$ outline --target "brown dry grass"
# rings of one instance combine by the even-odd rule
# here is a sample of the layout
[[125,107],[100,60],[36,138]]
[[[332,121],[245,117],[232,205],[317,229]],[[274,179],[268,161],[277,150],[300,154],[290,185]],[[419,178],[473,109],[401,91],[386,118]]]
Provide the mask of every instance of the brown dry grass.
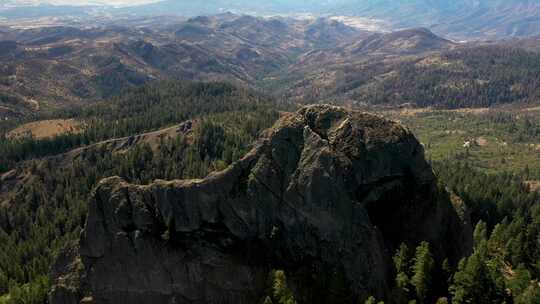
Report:
[[128,152],[132,147],[148,144],[152,150],[156,151],[161,143],[161,139],[174,139],[180,136],[185,136],[188,144],[192,144],[192,132],[199,125],[199,121],[193,120],[194,121],[189,121],[170,127],[155,131],[127,137],[111,139],[75,149],[56,157],[61,161],[61,166],[72,161],[89,150],[94,149],[105,149],[111,153],[120,154]]
[[19,138],[23,137],[30,136],[37,139],[49,138],[68,133],[80,133],[82,130],[82,123],[73,119],[56,119],[54,120],[46,120],[33,122],[22,125],[11,131],[7,133],[7,138]]

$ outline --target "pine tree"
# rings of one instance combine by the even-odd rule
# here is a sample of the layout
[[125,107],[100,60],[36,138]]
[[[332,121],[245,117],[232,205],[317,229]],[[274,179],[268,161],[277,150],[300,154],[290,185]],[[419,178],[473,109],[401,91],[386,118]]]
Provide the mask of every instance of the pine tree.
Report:
[[415,288],[416,294],[419,301],[423,303],[427,300],[432,282],[432,275],[434,267],[434,260],[431,254],[429,247],[429,243],[423,242],[417,247],[414,262],[412,267],[413,275],[411,279],[411,283]]
[[396,273],[408,273],[408,272],[410,268],[410,255],[408,246],[404,243],[402,243],[393,258],[394,265],[395,267]]
[[273,272],[274,281],[273,282],[273,296],[276,300],[278,304],[296,304],[292,291],[288,288],[287,283],[287,279],[284,270],[277,270]]
[[476,246],[487,239],[487,226],[485,222],[481,221],[479,221],[475,228],[473,235],[474,238],[474,242],[475,246]]
[[411,259],[408,246],[404,243],[402,243],[393,258],[394,265],[396,273],[396,288],[394,297],[400,302],[404,302],[408,299],[410,290],[409,288],[410,282],[410,269]]
[[452,303],[458,304],[473,303],[481,304],[500,303],[505,299],[500,295],[504,291],[499,290],[495,281],[481,254],[476,251],[473,255],[462,260],[459,265],[458,270],[455,274],[453,280],[450,290],[453,296]]

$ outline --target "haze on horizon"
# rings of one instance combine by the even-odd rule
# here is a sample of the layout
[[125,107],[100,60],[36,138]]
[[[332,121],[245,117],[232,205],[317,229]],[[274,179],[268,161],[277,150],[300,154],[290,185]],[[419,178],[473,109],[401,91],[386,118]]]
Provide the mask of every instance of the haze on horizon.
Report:
[[46,4],[50,5],[73,6],[85,6],[96,5],[103,6],[101,5],[112,6],[134,6],[155,3],[162,0],[72,0],[74,1],[68,0],[8,0],[6,1],[0,1],[1,5],[12,7],[19,7],[39,5]]

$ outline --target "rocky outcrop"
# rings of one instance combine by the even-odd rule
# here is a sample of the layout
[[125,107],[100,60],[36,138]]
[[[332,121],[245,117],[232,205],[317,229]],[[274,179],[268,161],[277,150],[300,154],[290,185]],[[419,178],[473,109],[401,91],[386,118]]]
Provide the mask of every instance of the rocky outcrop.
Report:
[[411,132],[398,124],[373,115],[330,106],[310,106],[282,118],[245,157],[227,169],[199,180],[156,181],[148,186],[132,185],[115,176],[100,182],[90,203],[86,225],[77,248],[65,253],[54,267],[55,286],[51,292],[51,304],[76,303],[258,303],[265,292],[269,270],[284,269],[299,303],[355,303],[369,295],[385,296],[393,280],[391,256],[402,242],[415,245],[424,240],[429,241],[437,261],[447,258],[454,263],[472,247],[467,215],[462,206],[454,208],[448,194],[439,188],[431,168],[424,158],[423,149]]

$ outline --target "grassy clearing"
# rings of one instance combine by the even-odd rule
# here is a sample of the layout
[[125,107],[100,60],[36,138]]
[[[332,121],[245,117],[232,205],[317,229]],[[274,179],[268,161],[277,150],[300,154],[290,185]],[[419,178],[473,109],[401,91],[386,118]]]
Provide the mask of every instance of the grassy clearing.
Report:
[[434,160],[456,159],[468,162],[475,167],[489,173],[500,172],[505,172],[527,173],[531,179],[540,179],[540,111],[511,111],[493,110],[480,112],[472,111],[423,111],[415,113],[408,112],[404,114],[400,112],[386,113],[387,116],[400,121],[413,131],[425,147],[427,158]]
[[82,124],[74,119],[55,119],[53,120],[45,120],[27,123],[22,125],[7,133],[7,138],[20,138],[30,136],[35,139],[39,139],[50,138],[68,133],[72,133],[74,134],[82,132]]

